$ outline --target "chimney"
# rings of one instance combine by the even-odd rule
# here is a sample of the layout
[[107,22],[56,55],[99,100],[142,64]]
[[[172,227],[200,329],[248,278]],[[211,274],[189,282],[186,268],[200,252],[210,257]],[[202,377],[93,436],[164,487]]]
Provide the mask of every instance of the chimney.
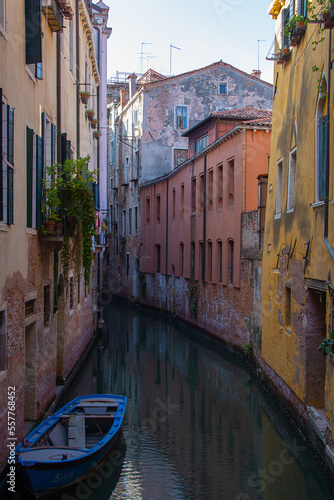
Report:
[[262,71],[258,70],[254,69],[256,70],[252,70],[251,75],[259,79],[261,78],[261,72]]
[[120,100],[121,108],[122,110],[125,104],[126,98],[126,89],[122,88],[120,90]]
[[137,75],[134,73],[130,75],[126,78],[129,80],[129,99],[133,99],[132,98],[136,92],[136,85]]

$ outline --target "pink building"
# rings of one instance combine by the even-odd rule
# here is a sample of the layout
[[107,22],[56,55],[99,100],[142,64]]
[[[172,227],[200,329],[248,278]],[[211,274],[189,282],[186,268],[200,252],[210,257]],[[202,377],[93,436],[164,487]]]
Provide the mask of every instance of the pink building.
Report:
[[[212,114],[184,134],[189,138],[189,159],[168,175],[143,185],[141,189],[141,250],[140,269],[146,276],[145,295],[142,299],[154,306],[163,306],[192,322],[211,330],[216,334],[238,345],[247,341],[245,318],[257,305],[261,284],[261,236],[263,228],[263,207],[265,202],[270,144],[271,112],[250,107],[241,109],[218,112]],[[252,321],[259,325],[261,315],[255,311]],[[165,281],[157,280],[157,275],[165,275]]]

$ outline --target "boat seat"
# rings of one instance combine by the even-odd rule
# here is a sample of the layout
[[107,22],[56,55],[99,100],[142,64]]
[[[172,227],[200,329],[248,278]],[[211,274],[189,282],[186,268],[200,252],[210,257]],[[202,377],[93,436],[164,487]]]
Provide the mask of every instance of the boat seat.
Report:
[[85,415],[79,415],[74,415],[69,417],[68,438],[68,445],[72,447],[85,448]]
[[67,446],[67,432],[65,428],[62,424],[61,422],[58,422],[54,428],[52,430],[49,435],[49,441],[50,439],[52,445],[57,446]]

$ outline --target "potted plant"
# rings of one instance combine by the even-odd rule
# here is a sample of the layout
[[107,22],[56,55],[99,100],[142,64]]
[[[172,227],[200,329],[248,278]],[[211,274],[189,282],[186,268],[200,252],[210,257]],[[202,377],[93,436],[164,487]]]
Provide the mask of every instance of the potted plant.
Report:
[[88,99],[90,95],[91,94],[87,91],[80,91],[80,98],[82,103],[86,105],[88,103]]
[[87,118],[91,121],[93,119],[95,112],[93,109],[87,109],[86,112]]
[[94,133],[94,138],[97,139],[102,135],[101,131],[99,130],[94,130],[93,135]]
[[289,47],[286,46],[282,48],[275,54],[276,58],[277,64],[282,64],[288,60],[290,60],[289,59],[291,55],[291,51]]
[[93,118],[91,121],[91,127],[94,129],[96,129],[98,121],[97,119]]
[[306,30],[306,26],[307,20],[301,15],[294,14],[289,20],[284,30],[285,34],[290,36],[290,41],[291,45],[296,46],[300,41]]

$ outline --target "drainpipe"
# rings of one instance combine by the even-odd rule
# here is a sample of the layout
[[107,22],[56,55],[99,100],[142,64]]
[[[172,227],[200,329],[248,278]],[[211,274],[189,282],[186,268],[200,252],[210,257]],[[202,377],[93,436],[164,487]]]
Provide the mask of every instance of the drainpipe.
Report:
[[165,277],[166,275],[166,282],[168,278],[167,274],[168,256],[168,217],[169,203],[168,199],[169,187],[169,179],[167,178],[166,197],[166,246],[165,244],[166,250],[165,263],[166,267],[165,272],[166,272]]
[[[77,84],[81,83],[80,82],[80,51],[79,28],[79,0],[76,0],[76,76]],[[77,158],[80,158],[80,87],[81,86],[77,85],[77,91],[76,114],[76,140]]]
[[60,39],[60,33],[61,32],[57,31],[56,46],[57,50],[56,61],[56,78],[57,82],[56,89],[56,93],[57,105],[56,103],[57,111],[57,132],[56,136],[57,150],[57,163],[61,164],[61,62]]
[[334,261],[334,250],[331,244],[328,239],[329,212],[329,185],[330,153],[330,105],[331,73],[331,53],[332,31],[330,28],[329,33],[329,40],[328,63],[328,78],[327,101],[327,134],[326,157],[326,175],[325,198],[325,205],[324,228],[324,241],[327,248],[333,261]]
[[204,178],[203,209],[203,235],[202,256],[202,280],[204,287],[205,285],[205,259],[206,237],[206,184],[207,162],[207,156],[205,153],[204,158]]

